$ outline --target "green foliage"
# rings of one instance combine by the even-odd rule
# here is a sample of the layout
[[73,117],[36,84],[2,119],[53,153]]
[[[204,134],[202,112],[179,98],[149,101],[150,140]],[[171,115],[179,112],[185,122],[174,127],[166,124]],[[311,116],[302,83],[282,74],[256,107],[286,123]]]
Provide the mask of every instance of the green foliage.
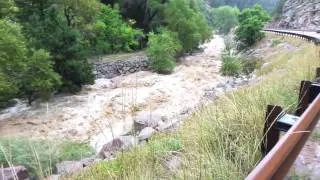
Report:
[[238,75],[243,71],[243,65],[241,61],[235,57],[231,56],[223,56],[222,59],[222,66],[220,71],[221,71],[223,75],[229,76],[233,76]]
[[21,29],[19,25],[15,24],[10,21],[6,20],[0,20],[0,32],[1,36],[0,37],[0,107],[6,105],[7,101],[15,97],[18,93],[20,88],[19,86],[21,83],[21,78],[23,77],[26,66],[26,57],[27,51],[25,43],[24,38],[21,33]]
[[277,39],[276,40],[272,40],[271,45],[271,47],[274,47],[281,43],[281,40]]
[[10,99],[19,94],[28,96],[29,100],[37,94],[43,98],[48,96],[60,83],[60,76],[54,72],[50,58],[49,53],[43,50],[28,52],[27,45],[23,36],[19,25],[7,20],[0,20],[0,32],[2,35],[0,38],[0,72],[3,76],[0,80],[0,95],[1,93],[0,102],[0,106],[2,106]]
[[128,24],[123,21],[118,11],[108,6],[102,5],[101,11],[98,16],[95,24],[95,28],[97,32],[94,40],[96,45],[96,51],[103,53],[113,53],[123,51],[129,51],[135,48],[139,45],[137,38],[142,35],[141,31],[134,29]]
[[183,145],[180,139],[176,138],[170,138],[169,140],[168,138],[168,142],[167,140],[166,147],[167,145],[170,151],[175,151],[177,152],[182,150],[183,149]]
[[279,0],[207,0],[212,7],[217,7],[225,5],[234,6],[239,7],[237,8],[242,9],[254,6],[255,4],[259,4],[260,5],[266,10],[269,12],[272,12],[274,9]]
[[94,155],[94,150],[90,147],[88,145],[71,142],[68,141],[60,143],[56,143],[47,141],[40,141],[21,139],[0,139],[0,164],[6,167],[13,165],[22,165],[28,168],[31,179],[43,179],[45,175],[50,175],[54,171],[55,165],[63,160],[78,160],[82,158],[87,157]]
[[177,38],[177,34],[169,31],[167,30],[163,30],[158,34],[150,33],[149,35],[149,39],[147,51],[148,57],[150,58],[152,65],[153,69],[157,72],[166,74],[172,72],[175,66],[175,57],[177,53],[181,51],[181,46],[179,41]]
[[164,10],[165,18],[164,20],[167,26],[170,31],[178,33],[178,37],[183,47],[183,52],[188,52],[195,48],[202,42],[206,40],[211,37],[211,32],[208,26],[208,24],[205,18],[196,8],[192,8],[191,1],[189,0],[173,0],[175,1],[170,1],[166,9]]
[[4,73],[0,72],[0,107],[4,107],[10,99],[15,97],[18,93],[19,91],[16,85],[11,81],[9,79]]
[[64,84],[62,88],[63,91],[71,92],[75,92],[79,91],[82,84],[89,83],[93,83],[94,77],[92,73],[92,69],[90,64],[85,60],[70,60],[63,62],[60,64],[59,71],[65,77],[67,78],[63,79]]
[[261,68],[262,64],[262,61],[260,59],[256,58],[243,58],[245,59],[241,59],[241,61],[243,68],[242,72],[248,75],[249,74],[253,72],[255,70]]
[[253,45],[264,37],[264,33],[262,32],[261,31],[264,25],[270,18],[268,14],[263,10],[261,6],[256,5],[255,7],[245,9],[241,12],[238,19],[239,19],[239,25],[235,32],[236,36],[236,40],[240,43],[238,49],[243,49],[249,47]]
[[13,14],[13,13],[18,11],[17,7],[15,5],[14,0],[1,0],[0,3],[0,19],[6,17],[7,17],[11,18]]
[[212,9],[211,14],[211,19],[213,27],[219,31],[220,33],[227,34],[231,31],[230,30],[238,24],[238,19],[237,19],[240,12],[240,10],[239,9],[235,7],[225,6],[220,6],[222,7],[214,8]]
[[86,58],[88,51],[80,31],[65,24],[63,18],[59,14],[59,8],[54,4],[48,4],[48,8],[42,14],[37,11],[32,12],[29,18],[30,19],[28,23],[24,23],[24,28],[29,37],[31,44],[36,48],[44,48],[49,51],[54,62],[54,70],[61,75],[63,84],[63,89],[72,92],[79,90],[82,84],[92,84],[94,79],[92,74],[91,67],[87,62]]
[[30,103],[38,96],[44,99],[48,100],[50,97],[51,92],[52,92],[61,84],[60,77],[57,73],[54,72],[52,63],[50,57],[49,53],[43,50],[37,50],[39,51],[34,51],[32,56],[29,58],[25,74],[23,78],[23,90],[27,96],[29,100],[29,104]]

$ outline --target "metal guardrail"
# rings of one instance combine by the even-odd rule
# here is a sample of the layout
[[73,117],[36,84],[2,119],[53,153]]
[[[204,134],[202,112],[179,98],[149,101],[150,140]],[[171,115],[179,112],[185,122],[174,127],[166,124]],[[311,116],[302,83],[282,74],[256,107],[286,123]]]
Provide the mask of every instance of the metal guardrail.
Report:
[[[263,180],[276,179],[274,180],[282,179],[287,175],[294,162],[298,156],[316,125],[320,117],[320,84],[307,81],[302,81],[300,90],[298,107],[295,116],[285,114],[280,106],[270,106],[269,104],[266,115],[266,121],[264,131],[264,137],[261,149],[264,157],[251,173],[246,178],[246,180]],[[280,131],[287,131],[285,135],[280,140]],[[320,78],[320,68],[317,68],[316,77]]]
[[270,32],[271,32],[279,34],[293,36],[300,37],[307,40],[314,42],[317,46],[318,45],[320,44],[320,33],[315,32],[317,31],[307,30],[296,30],[278,29],[270,29],[266,28],[261,31]]

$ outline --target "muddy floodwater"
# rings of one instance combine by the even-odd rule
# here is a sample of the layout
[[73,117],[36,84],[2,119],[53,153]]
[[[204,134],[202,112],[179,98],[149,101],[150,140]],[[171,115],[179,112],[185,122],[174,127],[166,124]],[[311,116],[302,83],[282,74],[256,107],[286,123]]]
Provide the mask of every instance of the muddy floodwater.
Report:
[[85,86],[82,91],[75,95],[63,96],[62,95],[54,97],[49,103],[37,103],[31,107],[27,106],[24,102],[20,102],[14,107],[3,110],[0,115],[0,136],[20,136],[34,138],[41,138],[61,140],[68,139],[76,141],[90,143],[94,148],[99,149],[105,143],[114,137],[125,134],[132,129],[134,118],[144,114],[159,114],[165,117],[167,123],[171,124],[177,122],[181,119],[181,114],[191,110],[197,106],[203,97],[206,89],[214,87],[219,83],[224,81],[224,78],[219,75],[219,70],[221,65],[220,58],[220,54],[225,45],[222,37],[215,35],[211,41],[202,45],[204,51],[182,58],[172,74],[168,75],[161,75],[151,72],[143,71],[124,76],[120,76],[112,79],[97,79],[94,85]]

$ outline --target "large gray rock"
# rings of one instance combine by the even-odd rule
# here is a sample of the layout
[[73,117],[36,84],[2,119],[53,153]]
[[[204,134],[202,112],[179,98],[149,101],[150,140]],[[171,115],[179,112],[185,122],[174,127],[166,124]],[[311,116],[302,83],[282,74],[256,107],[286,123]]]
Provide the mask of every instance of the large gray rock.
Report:
[[181,169],[182,163],[182,158],[178,155],[174,155],[176,156],[172,156],[165,161],[164,164],[167,169],[172,172],[176,172],[180,167]]
[[132,136],[123,136],[116,138],[104,145],[102,149],[100,150],[99,155],[101,157],[104,159],[108,159],[114,157],[116,153],[120,151],[124,151],[129,149],[133,146],[134,146],[138,144],[138,141],[136,137]]
[[137,116],[134,121],[134,130],[136,131],[140,131],[145,128],[148,127],[156,128],[161,122],[165,122],[168,121],[167,117],[157,113],[149,113],[145,112],[147,113],[142,113]]
[[84,168],[84,166],[82,162],[78,161],[64,161],[56,165],[57,174],[64,175],[71,175],[79,171]]
[[145,128],[139,133],[138,138],[140,141],[146,140],[150,138],[152,138],[150,137],[154,134],[155,130],[151,127],[147,127]]
[[60,179],[60,175],[54,174],[52,175],[51,175],[45,178],[45,180],[59,180]]
[[22,180],[27,180],[29,179],[28,170],[23,166],[16,166],[14,167],[4,168],[0,168],[0,180],[17,180],[15,179]]

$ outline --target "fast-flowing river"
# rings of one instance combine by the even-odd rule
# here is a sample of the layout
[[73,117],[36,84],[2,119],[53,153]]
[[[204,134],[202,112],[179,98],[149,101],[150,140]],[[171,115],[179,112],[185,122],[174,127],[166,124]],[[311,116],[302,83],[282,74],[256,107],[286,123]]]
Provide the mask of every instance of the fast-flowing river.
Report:
[[220,54],[224,47],[224,42],[221,36],[215,35],[213,39],[202,45],[203,52],[188,56],[182,58],[172,74],[168,75],[162,75],[151,72],[143,71],[124,76],[120,76],[112,79],[97,79],[94,85],[84,87],[82,91],[75,95],[63,96],[54,97],[49,103],[38,103],[29,108],[23,101],[14,107],[6,109],[0,114],[0,136],[20,136],[34,138],[42,138],[62,140],[68,139],[83,142],[87,142],[97,149],[112,138],[126,133],[132,129],[133,121],[134,118],[145,114],[156,114],[165,117],[166,123],[171,124],[180,120],[185,112],[190,111],[198,105],[204,96],[206,90],[216,86],[219,82],[223,82],[224,78],[219,75],[219,70],[221,65],[220,58]]

